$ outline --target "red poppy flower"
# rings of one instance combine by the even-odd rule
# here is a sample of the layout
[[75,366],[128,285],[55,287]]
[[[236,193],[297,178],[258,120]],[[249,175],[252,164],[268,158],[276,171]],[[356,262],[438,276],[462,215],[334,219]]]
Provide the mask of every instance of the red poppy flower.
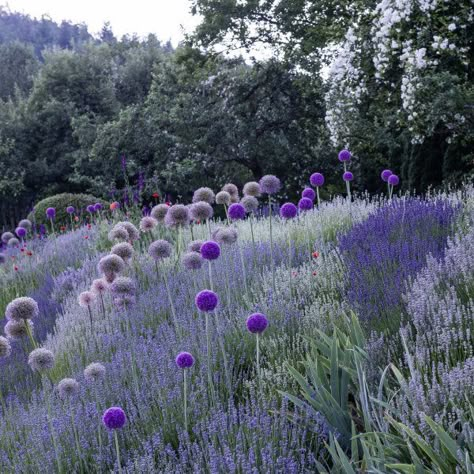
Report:
[[318,258],[320,254],[318,254],[320,253],[316,251],[312,253],[312,257],[316,259],[317,258]]

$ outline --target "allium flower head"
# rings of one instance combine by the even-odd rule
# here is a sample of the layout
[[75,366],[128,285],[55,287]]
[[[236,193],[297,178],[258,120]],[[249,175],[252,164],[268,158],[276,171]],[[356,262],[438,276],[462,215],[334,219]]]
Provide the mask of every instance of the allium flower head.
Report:
[[91,204],[87,206],[86,209],[89,213],[94,213],[95,211],[95,206]]
[[399,177],[397,175],[393,174],[388,178],[388,183],[392,186],[397,186],[399,183]]
[[89,382],[95,382],[101,380],[105,375],[106,371],[105,367],[101,364],[96,362],[97,363],[92,363],[87,366],[84,370],[84,376],[86,381]]
[[247,196],[258,197],[261,195],[261,191],[260,184],[256,182],[252,181],[254,182],[249,182],[244,185],[243,192],[244,196]]
[[207,241],[202,244],[200,251],[201,251],[201,253],[202,257],[207,260],[215,260],[219,257],[221,252],[219,244],[213,241]]
[[187,226],[190,222],[190,218],[189,211],[187,207],[181,204],[175,204],[169,208],[164,221],[166,226],[174,228],[179,227]]
[[109,284],[113,282],[116,279],[117,275],[116,273],[105,273],[103,279]]
[[214,310],[217,306],[219,301],[218,297],[216,293],[210,290],[202,290],[196,295],[195,299],[195,303],[198,309],[204,312],[209,312]]
[[127,230],[128,236],[128,240],[132,241],[139,240],[140,236],[140,234],[138,230],[135,225],[128,221],[124,221],[119,223],[117,223],[123,226]]
[[2,242],[4,243],[8,243],[8,241],[12,238],[14,238],[14,234],[10,232],[4,232],[1,237]]
[[203,201],[209,204],[213,204],[215,199],[215,195],[211,188],[205,187],[201,187],[194,192],[192,202],[195,203]]
[[187,352],[180,352],[176,358],[176,365],[180,368],[184,369],[192,367],[194,364],[194,358],[191,353]]
[[236,229],[232,227],[222,227],[217,229],[216,233],[213,233],[213,237],[219,244],[224,245],[231,245],[236,242],[238,238],[238,234]]
[[344,172],[343,176],[343,180],[346,181],[352,181],[353,179],[354,178],[352,173],[348,171]]
[[5,254],[4,253],[0,253],[0,264],[4,264],[6,262],[7,258]]
[[150,215],[154,218],[159,222],[163,222],[165,218],[169,208],[170,207],[166,204],[158,204],[152,208]]
[[254,313],[247,318],[246,325],[249,332],[253,333],[260,334],[264,332],[268,325],[268,319],[264,314],[260,313]]
[[62,399],[66,399],[75,395],[79,392],[79,383],[75,379],[71,378],[65,378],[60,381],[57,386],[57,390],[60,398]]
[[7,244],[10,247],[15,247],[19,245],[20,243],[20,241],[16,238],[14,237],[10,239]]
[[56,211],[55,208],[49,207],[51,208],[47,208],[46,213],[47,218],[52,219],[54,219],[56,215]]
[[281,183],[279,179],[275,176],[273,175],[265,175],[259,181],[261,192],[269,195],[277,193],[281,188]]
[[158,260],[170,257],[173,248],[171,244],[166,240],[160,239],[150,244],[148,252],[153,259]]
[[141,231],[145,233],[145,232],[149,232],[151,231],[157,226],[158,222],[154,217],[150,216],[146,216],[141,219],[139,226]]
[[0,358],[8,357],[11,353],[11,347],[10,343],[6,337],[0,336]]
[[302,193],[302,197],[310,199],[312,201],[314,201],[316,197],[316,195],[315,191],[311,188],[305,188]]
[[306,197],[304,197],[299,201],[298,206],[298,208],[302,211],[312,210],[314,204],[312,200]]
[[131,278],[125,277],[118,277],[112,282],[110,286],[110,290],[113,295],[118,297],[129,296],[133,296],[136,291],[135,283]]
[[34,350],[29,354],[28,363],[32,370],[40,372],[52,369],[55,361],[53,353],[51,351],[44,348],[39,348]]
[[107,238],[111,241],[117,240],[121,241],[125,241],[129,239],[129,235],[127,229],[121,224],[116,224],[113,228],[109,233]]
[[97,212],[101,211],[103,209],[103,205],[101,203],[98,203],[94,204],[94,211]]
[[203,201],[198,201],[191,205],[190,210],[190,214],[193,220],[197,220],[204,221],[213,217],[213,209],[211,205],[207,202]]
[[11,301],[7,306],[5,311],[5,315],[8,320],[16,320],[16,321],[32,319],[39,315],[39,308],[37,302],[33,299],[29,297],[20,297]]
[[220,191],[216,196],[216,203],[220,205],[229,205],[231,202],[231,195],[226,191]]
[[27,230],[31,230],[32,226],[32,222],[28,219],[23,219],[19,221],[18,227],[21,227]]
[[113,254],[117,255],[123,259],[125,263],[126,262],[132,258],[134,251],[133,247],[130,243],[126,242],[121,242],[114,245],[111,250],[111,254]]
[[393,174],[391,170],[387,169],[386,169],[381,172],[381,179],[386,182],[388,182],[389,177]]
[[199,253],[201,249],[201,247],[204,242],[203,240],[194,240],[189,243],[187,249],[191,252],[197,252]]
[[241,203],[247,213],[253,212],[257,210],[259,205],[258,201],[256,197],[250,195],[246,195],[241,199]]
[[184,254],[182,258],[182,262],[184,267],[189,270],[196,270],[201,268],[204,262],[204,261],[200,253],[193,251]]
[[239,195],[237,186],[231,183],[228,183],[223,186],[221,190],[229,193],[231,197],[235,197]]
[[99,279],[95,279],[92,283],[91,287],[91,291],[96,295],[105,293],[108,289],[109,285],[106,280],[105,280],[101,278]]
[[27,232],[27,230],[25,228],[21,227],[17,227],[15,231],[18,237],[22,238],[26,236]]
[[13,339],[19,339],[28,335],[27,326],[28,324],[31,332],[33,328],[33,322],[29,320],[8,320],[4,328],[5,333],[8,338]]
[[347,162],[350,161],[351,157],[351,154],[349,150],[344,149],[339,152],[338,157],[339,161],[343,162]]
[[80,306],[86,308],[90,306],[95,300],[95,295],[93,292],[89,291],[84,291],[86,292],[83,292],[79,295],[78,300]]
[[245,218],[246,213],[245,209],[243,205],[239,203],[234,203],[233,205],[232,203],[228,210],[229,217],[233,220],[240,220]]
[[98,268],[99,272],[107,275],[112,274],[116,274],[122,272],[125,268],[125,263],[123,259],[117,255],[113,254],[104,257],[99,261]]
[[292,203],[285,203],[280,209],[280,216],[285,219],[289,219],[294,218],[297,214],[297,207]]
[[126,421],[126,416],[124,411],[119,407],[109,407],[104,413],[102,419],[104,425],[110,430],[120,429],[125,425]]
[[66,208],[66,212],[69,214],[73,214],[75,212],[75,208],[73,206],[69,206]]
[[313,173],[310,177],[310,184],[315,187],[320,187],[324,184],[325,180],[324,176],[321,173],[317,172],[315,173]]

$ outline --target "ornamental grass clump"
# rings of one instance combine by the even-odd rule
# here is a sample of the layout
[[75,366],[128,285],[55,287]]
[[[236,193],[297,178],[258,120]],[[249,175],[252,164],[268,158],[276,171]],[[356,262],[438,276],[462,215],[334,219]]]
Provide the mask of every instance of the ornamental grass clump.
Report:
[[185,427],[185,431],[188,432],[187,402],[187,370],[193,366],[195,361],[191,353],[187,352],[180,352],[176,358],[176,364],[179,368],[183,369],[183,391],[184,411]]

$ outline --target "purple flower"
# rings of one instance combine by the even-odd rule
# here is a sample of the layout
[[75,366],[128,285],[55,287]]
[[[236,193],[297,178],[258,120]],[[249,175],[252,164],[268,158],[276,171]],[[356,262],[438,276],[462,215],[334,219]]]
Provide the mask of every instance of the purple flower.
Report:
[[393,174],[391,175],[390,175],[388,179],[388,183],[393,186],[397,186],[399,183],[399,177],[397,175]]
[[203,258],[207,260],[215,260],[220,256],[220,252],[221,252],[219,244],[213,241],[205,241],[201,246],[200,251]]
[[51,208],[47,208],[46,212],[46,216],[50,219],[54,219],[56,215],[56,211],[55,208],[49,207]]
[[202,267],[204,261],[199,252],[192,251],[187,253],[183,254],[182,262],[185,268],[189,270],[196,270]]
[[229,217],[233,220],[240,220],[245,218],[246,213],[245,209],[243,205],[239,203],[234,203],[233,205],[232,203],[228,210]]
[[204,312],[208,312],[213,311],[216,307],[219,301],[217,294],[212,291],[208,290],[202,290],[196,295],[195,299],[195,303],[199,310]]
[[256,334],[260,334],[264,332],[268,325],[268,319],[264,314],[260,313],[254,313],[247,318],[246,325],[249,332]]
[[310,177],[310,184],[315,187],[319,187],[323,185],[325,181],[325,180],[324,176],[320,173],[316,172],[318,173],[313,173]]
[[281,183],[279,179],[275,176],[273,175],[265,175],[259,180],[260,188],[261,192],[267,194],[274,194],[278,192],[281,188]]
[[310,199],[312,201],[314,201],[316,197],[316,195],[315,191],[311,188],[305,188],[302,193],[302,197]]
[[113,430],[122,428],[126,422],[126,416],[124,411],[119,407],[109,407],[104,413],[102,419],[103,423],[108,429]]
[[303,211],[311,210],[313,208],[313,204],[314,205],[312,200],[306,197],[304,197],[299,201],[298,205],[299,209]]
[[96,212],[98,212],[103,209],[103,207],[101,203],[96,203],[94,206],[95,213]]
[[95,211],[95,206],[93,205],[88,205],[86,208],[86,210],[90,213],[94,213]]
[[393,174],[391,170],[387,169],[386,169],[382,171],[381,175],[381,179],[386,182],[388,181],[389,177]]
[[27,230],[22,227],[17,227],[15,231],[18,237],[22,238],[26,236]]
[[180,352],[176,358],[176,365],[180,368],[184,369],[192,367],[194,364],[194,358],[191,353],[187,352]]
[[344,172],[343,176],[343,180],[346,181],[352,181],[353,179],[353,174],[351,172],[347,171],[345,172]]
[[280,216],[285,219],[289,219],[294,218],[297,214],[297,207],[292,203],[285,203],[280,209]]
[[75,212],[75,208],[73,206],[69,206],[66,208],[66,212],[69,214],[73,214]]
[[338,157],[339,161],[344,162],[350,161],[351,157],[351,154],[349,150],[344,149],[339,152]]

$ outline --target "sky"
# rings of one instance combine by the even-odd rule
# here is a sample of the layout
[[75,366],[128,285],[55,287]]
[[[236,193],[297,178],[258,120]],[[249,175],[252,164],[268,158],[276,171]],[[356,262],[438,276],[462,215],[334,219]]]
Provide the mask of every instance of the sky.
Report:
[[150,33],[154,33],[162,41],[170,40],[175,47],[183,37],[183,30],[190,33],[200,20],[190,14],[191,1],[187,0],[0,0],[0,5],[8,6],[10,10],[28,14],[38,18],[45,14],[49,16],[56,21],[69,20],[75,23],[84,23],[88,25],[89,32],[96,34],[105,22],[109,22],[115,35],[119,37],[125,34],[137,34],[142,37]]

